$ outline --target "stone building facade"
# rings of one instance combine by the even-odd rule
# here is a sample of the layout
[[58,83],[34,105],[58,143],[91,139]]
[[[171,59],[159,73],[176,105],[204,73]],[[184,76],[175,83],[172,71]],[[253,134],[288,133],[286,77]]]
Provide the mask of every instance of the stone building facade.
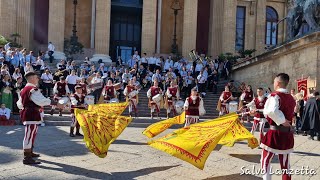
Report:
[[[279,44],[285,40],[285,24],[276,22],[286,17],[287,0],[179,0],[180,8],[177,15],[177,41],[179,53],[188,58],[190,50],[195,49],[201,53],[205,53],[214,57],[222,53],[230,52],[235,53],[240,49],[257,49],[256,55],[263,53],[267,45]],[[150,54],[155,53],[170,54],[174,30],[174,14],[171,8],[173,0],[77,0],[76,17],[77,33],[79,40],[85,47],[94,49],[96,54],[107,54],[114,58],[125,53],[129,54],[136,50]],[[6,37],[15,32],[21,34],[20,43],[27,48],[31,49],[41,45],[45,46],[50,41],[54,43],[58,52],[63,50],[64,39],[71,37],[74,18],[74,9],[73,0],[0,0],[0,34]]]

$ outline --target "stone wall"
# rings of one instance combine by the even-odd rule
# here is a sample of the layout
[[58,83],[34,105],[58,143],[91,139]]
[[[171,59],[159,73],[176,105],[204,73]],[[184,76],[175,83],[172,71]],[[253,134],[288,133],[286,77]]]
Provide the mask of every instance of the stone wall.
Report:
[[279,73],[283,72],[289,74],[290,78],[289,89],[293,88],[297,89],[295,80],[299,79],[303,76],[304,78],[309,76],[314,79],[315,77],[317,80],[317,84],[319,84],[320,74],[320,63],[318,63],[320,59],[320,32],[316,32],[276,48],[255,58],[239,63],[234,65],[232,75],[232,77],[235,81],[244,82],[253,86],[253,88],[261,87],[265,88],[269,87],[273,90],[273,80],[275,76]]

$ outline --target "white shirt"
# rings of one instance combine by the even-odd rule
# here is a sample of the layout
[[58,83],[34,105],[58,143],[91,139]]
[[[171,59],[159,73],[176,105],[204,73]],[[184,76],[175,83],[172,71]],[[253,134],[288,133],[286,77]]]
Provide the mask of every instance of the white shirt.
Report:
[[53,77],[50,73],[48,74],[44,73],[41,75],[41,79],[42,79],[44,83],[51,83],[53,79]]
[[68,75],[66,78],[66,80],[68,84],[73,84],[74,86],[77,82],[77,80],[81,79],[76,75]]
[[18,73],[13,73],[12,78],[17,81],[18,77],[22,77],[22,74],[20,73],[16,74]]
[[199,74],[197,78],[198,82],[201,84],[205,83],[206,79],[207,78],[203,75]]
[[93,77],[91,81],[91,84],[101,83],[102,81],[102,79],[97,77]]
[[131,75],[130,73],[125,73],[122,75],[122,79],[123,83],[128,83],[128,82],[132,76]]
[[48,46],[48,50],[51,51],[55,51],[55,46],[54,45],[50,43]]
[[8,44],[5,44],[4,48],[6,52],[10,47],[10,44],[9,46],[10,43],[6,43]]
[[[266,102],[264,107],[263,114],[264,114],[266,118],[267,116],[271,118],[278,126],[284,123],[285,123],[286,120],[284,115],[282,111],[278,108],[280,108],[280,104],[279,103],[280,98],[277,94],[276,96],[269,96]],[[287,93],[289,92],[285,89],[281,88],[277,90],[278,92]]]
[[195,70],[197,72],[201,71],[203,67],[203,64],[200,63],[196,65]]
[[2,109],[1,107],[0,110],[0,116],[6,116],[6,119],[9,120],[10,118],[10,116],[11,110],[7,108]]
[[[51,100],[48,98],[44,97],[42,93],[38,90],[33,89],[30,91],[31,95],[30,98],[36,105],[41,106],[46,106],[51,104]],[[19,97],[19,100],[17,102],[17,107],[20,109],[24,109],[24,106],[23,106],[21,97]],[[34,84],[28,83],[27,82],[26,86],[30,86],[37,87]],[[26,122],[25,120],[24,125]]]
[[143,57],[141,59],[141,63],[148,63],[147,60],[147,58]]
[[152,78],[152,82],[156,81],[154,80],[157,79],[159,83],[161,82],[162,78],[160,74],[153,74]]
[[162,63],[160,59],[161,58],[156,58],[156,66],[161,66],[161,62]]
[[[53,89],[53,93],[56,94],[58,93],[57,86],[58,88],[57,84],[58,83],[56,83]],[[68,89],[67,83],[65,86],[66,94],[69,94],[70,92],[69,87]]]
[[136,62],[140,61],[140,56],[135,54],[134,56],[133,54],[133,60],[134,58]]

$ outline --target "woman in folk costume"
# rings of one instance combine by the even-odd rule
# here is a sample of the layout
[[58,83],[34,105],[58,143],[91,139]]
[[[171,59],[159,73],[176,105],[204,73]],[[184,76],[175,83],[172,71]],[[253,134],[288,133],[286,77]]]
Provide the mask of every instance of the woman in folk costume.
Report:
[[12,83],[9,75],[5,75],[2,81],[2,85],[1,96],[2,103],[6,105],[6,107],[12,111],[13,105],[12,106],[13,98],[12,92],[13,86],[13,84]]
[[199,120],[199,116],[205,114],[205,112],[203,100],[198,94],[197,89],[195,86],[191,91],[191,95],[187,98],[186,99],[184,106],[186,116],[185,127],[190,126],[190,124],[193,124],[198,122]]
[[175,105],[176,101],[180,99],[180,95],[178,86],[176,86],[176,83],[173,79],[170,83],[170,87],[167,88],[165,100],[166,104],[167,113],[167,117],[168,119],[171,112],[172,111],[174,115],[175,116],[176,116]]
[[[252,127],[251,133],[254,134],[254,133],[258,127],[259,123],[260,125],[260,130],[259,128],[260,134],[260,139],[264,136],[263,132],[265,124],[267,121],[263,113],[264,106],[267,100],[267,97],[264,96],[263,88],[258,88],[257,91],[257,95],[259,95],[255,98],[249,103],[243,106],[242,108],[250,108],[250,112],[254,114],[254,121]],[[242,110],[241,108],[240,110]]]
[[247,89],[241,94],[240,98],[239,109],[242,109],[242,115],[241,119],[242,123],[245,117],[247,120],[248,123],[249,121],[249,116],[248,114],[249,110],[250,109],[245,106],[252,101],[254,97],[254,96],[251,85],[249,85],[245,88]]
[[[71,98],[71,115],[72,121],[70,125],[70,132],[69,136],[71,137],[75,137],[75,135],[80,136],[84,136],[79,132],[80,128],[80,125],[77,120],[74,113],[75,108],[84,109],[85,109],[85,104],[84,100],[85,98],[85,94],[83,94],[82,90],[82,86],[80,85],[76,85],[75,88],[75,93],[71,95],[70,100]],[[74,129],[76,126],[76,133],[74,136]]]
[[125,88],[123,93],[126,97],[129,102],[129,111],[130,117],[132,117],[134,112],[135,117],[137,117],[137,111],[138,95],[139,91],[138,91],[136,86],[133,84],[133,80],[129,80],[128,84]]
[[159,116],[161,106],[162,96],[162,91],[160,87],[159,88],[159,83],[157,79],[154,80],[154,84],[147,92],[147,96],[149,99],[149,106],[151,109],[151,116],[152,120],[155,112],[156,113],[158,118]]
[[222,92],[219,99],[218,103],[217,110],[219,110],[219,116],[221,116],[225,114],[229,114],[229,102],[235,99],[232,95],[232,94],[229,89],[229,86],[225,86],[225,91]]
[[115,93],[117,92],[114,87],[112,81],[113,80],[109,80],[108,79],[107,84],[103,90],[102,94],[104,98],[104,101],[107,103],[109,103],[111,99],[112,99],[116,98],[117,94]]

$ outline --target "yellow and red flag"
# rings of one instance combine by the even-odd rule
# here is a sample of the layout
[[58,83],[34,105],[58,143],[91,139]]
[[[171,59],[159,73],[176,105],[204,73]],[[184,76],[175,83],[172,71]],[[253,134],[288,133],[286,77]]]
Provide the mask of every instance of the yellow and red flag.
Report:
[[172,125],[177,124],[184,124],[185,122],[185,113],[184,111],[181,115],[171,118],[155,123],[147,127],[142,133],[143,134],[149,138],[152,138],[156,136],[167,129],[171,127]]
[[238,121],[238,115],[234,114],[229,114],[231,115],[224,116],[217,119],[190,125],[189,127],[182,128],[177,130],[172,133],[165,136],[157,140],[151,141],[150,140],[149,145],[155,148],[165,152],[171,155],[181,159],[195,166],[200,169],[203,169],[206,161],[211,152],[215,148],[217,144],[223,144],[229,146],[233,146],[236,141],[247,140],[251,148],[254,148],[258,146],[258,142],[256,138]]
[[124,103],[115,103],[101,104],[89,105],[88,110],[89,111],[96,111],[100,113],[111,114],[117,115],[121,115],[128,105],[130,103],[126,102],[122,102]]
[[132,120],[132,118],[113,114],[100,113],[97,109],[93,111],[82,110],[76,108],[75,113],[77,120],[81,127],[84,135],[84,140],[88,149],[96,155],[101,158],[106,157],[110,144],[115,141],[118,136],[122,133]]

